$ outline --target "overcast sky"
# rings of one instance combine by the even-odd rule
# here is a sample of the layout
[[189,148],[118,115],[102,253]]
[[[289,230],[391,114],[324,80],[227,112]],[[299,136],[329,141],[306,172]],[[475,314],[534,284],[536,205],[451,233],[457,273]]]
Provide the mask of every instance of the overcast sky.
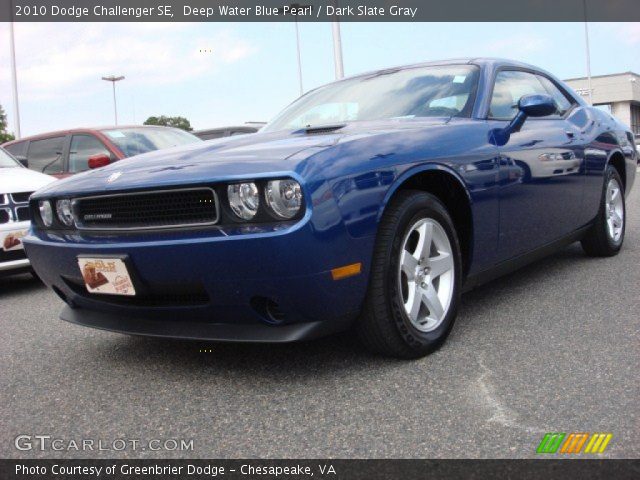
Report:
[[[57,129],[113,124],[111,85],[99,79],[106,74],[125,75],[127,79],[117,85],[120,124],[142,123],[150,115],[179,115],[187,117],[196,129],[255,121],[266,121],[298,96],[294,23],[124,23],[19,23],[15,25],[22,128],[22,135],[28,135]],[[511,58],[535,64],[563,78],[586,76],[584,29],[583,23],[342,23],[345,74],[349,75],[381,67],[456,57],[495,56]],[[640,72],[640,23],[615,24],[593,23],[590,27],[592,75],[630,71]],[[331,23],[300,23],[304,90],[332,81],[334,77]],[[14,130],[8,42],[10,25],[0,22],[0,103],[8,113],[10,130]]]

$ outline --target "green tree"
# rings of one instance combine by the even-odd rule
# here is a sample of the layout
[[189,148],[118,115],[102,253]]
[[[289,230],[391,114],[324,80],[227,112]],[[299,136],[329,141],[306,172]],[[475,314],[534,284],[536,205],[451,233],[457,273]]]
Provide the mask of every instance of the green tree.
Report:
[[15,139],[15,136],[7,131],[7,117],[5,112],[2,106],[0,104],[0,144],[10,141]]
[[185,130],[186,131],[192,131],[193,129],[190,124],[189,120],[184,117],[178,116],[174,117],[170,117],[162,115],[158,117],[154,116],[149,117],[144,123],[144,125],[156,125],[173,127]]

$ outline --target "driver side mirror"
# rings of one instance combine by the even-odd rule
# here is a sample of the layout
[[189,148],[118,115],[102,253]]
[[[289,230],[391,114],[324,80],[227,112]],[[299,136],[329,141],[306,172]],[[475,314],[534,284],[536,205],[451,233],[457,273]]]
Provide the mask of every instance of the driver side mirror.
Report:
[[527,117],[542,117],[551,115],[557,111],[557,107],[554,99],[550,95],[544,94],[523,95],[518,102],[518,112],[508,125],[501,129],[495,129],[491,132],[493,143],[499,146],[505,145],[509,140],[511,134],[520,131]]
[[531,95],[526,95],[521,98],[518,103],[519,112],[531,117],[542,117],[551,115],[557,111],[557,107],[554,99],[550,95],[544,94],[533,94]]
[[26,156],[21,155],[17,155],[16,157],[15,155],[16,160],[25,167],[29,168],[28,167],[28,160]]
[[102,153],[91,155],[88,159],[88,165],[89,169],[94,169],[102,167],[111,164],[111,159],[109,155]]

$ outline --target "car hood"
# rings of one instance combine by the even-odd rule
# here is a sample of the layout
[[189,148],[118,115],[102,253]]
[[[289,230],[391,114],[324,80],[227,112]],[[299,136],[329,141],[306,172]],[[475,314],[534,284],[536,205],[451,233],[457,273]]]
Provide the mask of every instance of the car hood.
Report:
[[48,184],[53,182],[57,179],[48,175],[33,171],[26,168],[16,167],[14,168],[10,167],[8,168],[0,168],[0,194],[5,193],[33,192]]
[[261,133],[219,139],[151,152],[122,160],[101,169],[85,172],[63,180],[41,192],[49,195],[94,193],[105,191],[115,191],[158,186],[178,185],[231,180],[250,177],[280,176],[295,173],[304,176],[301,165],[311,156],[319,152],[354,140],[381,135],[400,130],[421,128],[446,123],[447,119],[434,119],[415,121],[355,122],[333,132],[309,133],[304,131]]

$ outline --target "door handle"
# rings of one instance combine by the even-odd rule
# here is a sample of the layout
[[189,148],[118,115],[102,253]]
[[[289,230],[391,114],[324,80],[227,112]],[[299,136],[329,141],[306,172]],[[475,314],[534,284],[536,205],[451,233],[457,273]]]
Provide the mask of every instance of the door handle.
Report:
[[572,139],[575,138],[575,133],[569,130],[566,130],[565,133],[567,136],[567,137]]

